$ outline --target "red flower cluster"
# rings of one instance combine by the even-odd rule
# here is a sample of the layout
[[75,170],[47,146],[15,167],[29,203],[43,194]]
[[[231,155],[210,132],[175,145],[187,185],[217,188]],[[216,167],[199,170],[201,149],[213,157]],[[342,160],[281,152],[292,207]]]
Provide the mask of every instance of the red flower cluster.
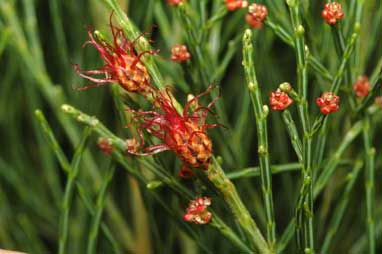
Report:
[[186,212],[183,217],[185,221],[190,222],[192,222],[196,224],[205,224],[209,223],[212,217],[212,215],[207,209],[211,204],[211,199],[207,197],[199,197],[195,199],[190,201],[188,208],[187,207]]
[[219,124],[206,124],[206,117],[212,105],[216,102],[219,97],[216,98],[205,107],[198,107],[192,110],[191,105],[195,104],[200,97],[212,91],[215,87],[211,86],[204,92],[196,96],[185,104],[182,114],[178,112],[174,105],[172,96],[168,90],[160,91],[153,95],[154,99],[154,104],[155,110],[141,112],[137,111],[133,111],[135,115],[134,120],[138,122],[139,126],[138,130],[141,140],[141,148],[144,144],[142,131],[145,130],[160,139],[163,143],[150,146],[143,149],[143,154],[132,150],[128,150],[129,153],[139,155],[152,155],[163,151],[170,150],[174,151],[184,164],[185,166],[193,168],[200,168],[207,169],[209,163],[212,156],[212,143],[206,132],[207,128],[215,128]]
[[184,2],[186,2],[186,0],[167,0],[167,3],[170,5],[176,6]]
[[112,153],[114,149],[113,145],[110,139],[101,137],[102,138],[99,138],[97,142],[98,146],[104,153],[108,155]]
[[[85,45],[89,44],[95,47],[106,64],[97,70],[82,71],[76,63],[73,67],[80,76],[89,80],[94,83],[78,89],[81,90],[96,86],[101,86],[111,82],[120,84],[126,91],[145,94],[150,91],[150,78],[146,68],[142,63],[140,59],[144,54],[155,54],[159,51],[145,51],[137,55],[134,50],[134,44],[143,34],[132,42],[128,40],[121,29],[114,27],[111,20],[112,16],[110,18],[110,26],[113,37],[113,43],[110,44],[98,36],[94,37],[92,31],[88,28],[88,35],[91,40],[84,44]],[[94,77],[94,75],[101,75],[104,77],[98,78]]]
[[339,104],[340,100],[339,96],[338,96],[331,92],[324,92],[320,97],[316,99],[316,103],[320,108],[321,112],[325,115],[327,115],[330,113],[335,112],[339,110]]
[[289,97],[287,93],[284,92],[279,89],[278,88],[275,92],[271,92],[270,98],[269,100],[272,110],[283,110],[288,107],[293,103],[293,100]]
[[171,58],[172,61],[179,62],[187,61],[191,56],[191,54],[189,53],[186,45],[176,45],[172,47],[171,52],[172,53]]
[[359,76],[356,81],[353,85],[353,90],[355,91],[355,95],[358,97],[363,97],[367,96],[370,90],[370,84],[367,76]]
[[240,0],[225,0],[226,6],[229,11],[233,11],[240,8],[246,8],[248,5],[248,1]]
[[344,17],[344,13],[342,11],[342,7],[340,3],[336,2],[333,2],[325,4],[324,8],[322,12],[322,16],[326,22],[327,23],[331,25],[336,24],[336,22]]
[[247,15],[246,16],[246,20],[249,25],[254,28],[258,29],[262,28],[263,24],[263,22],[267,16],[268,14],[266,6],[264,5],[254,3],[249,6]]

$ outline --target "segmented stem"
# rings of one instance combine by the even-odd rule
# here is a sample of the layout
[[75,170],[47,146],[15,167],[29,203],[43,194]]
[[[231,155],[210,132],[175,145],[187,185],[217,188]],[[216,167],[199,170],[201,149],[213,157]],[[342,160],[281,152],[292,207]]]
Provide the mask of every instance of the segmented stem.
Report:
[[257,135],[258,143],[258,152],[260,164],[260,172],[263,195],[265,205],[267,224],[267,239],[271,249],[273,250],[276,242],[275,223],[272,190],[272,177],[270,165],[270,161],[268,147],[267,118],[269,111],[268,106],[262,104],[261,92],[257,81],[253,59],[252,31],[248,29],[244,32],[243,41],[243,64],[248,87],[252,102],[256,120]]
[[[298,93],[301,98],[298,106],[298,110],[304,134],[302,151],[303,155],[303,167],[302,171],[303,181],[300,191],[299,201],[296,208],[296,230],[299,248],[301,252],[309,253],[314,253],[313,207],[313,188],[314,182],[312,168],[312,140],[310,120],[308,111],[307,96],[308,83],[307,76],[307,58],[308,50],[305,44],[305,40],[304,36],[305,30],[302,24],[300,13],[300,1],[292,0],[286,0],[289,7],[291,19],[294,31],[294,41],[296,50],[297,70],[297,75]],[[300,230],[302,222],[304,225],[302,230]],[[301,239],[305,239],[303,244]]]
[[226,176],[220,166],[218,162],[214,159],[209,168],[206,172],[208,178],[221,193],[232,211],[235,218],[245,232],[250,238],[251,243],[259,253],[264,254],[269,254],[274,252],[270,248],[261,233],[256,223],[252,218],[250,214],[240,198],[233,183]]

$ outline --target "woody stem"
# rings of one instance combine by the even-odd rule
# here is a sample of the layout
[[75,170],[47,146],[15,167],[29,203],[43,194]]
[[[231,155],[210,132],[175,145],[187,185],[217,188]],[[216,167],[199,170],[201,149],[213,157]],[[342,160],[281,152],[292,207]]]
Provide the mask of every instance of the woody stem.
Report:
[[238,194],[234,185],[225,174],[218,163],[214,157],[212,162],[208,169],[206,172],[207,177],[216,188],[220,191],[233,214],[235,218],[247,235],[250,236],[250,241],[255,247],[258,252],[262,254],[269,254],[274,253],[268,246],[256,223],[251,216]]

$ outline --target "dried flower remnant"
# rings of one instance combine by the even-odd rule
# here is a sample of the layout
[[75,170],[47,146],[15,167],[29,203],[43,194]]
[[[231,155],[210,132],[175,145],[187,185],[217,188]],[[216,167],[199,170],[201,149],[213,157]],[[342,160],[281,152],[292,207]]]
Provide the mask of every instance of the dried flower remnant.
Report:
[[336,2],[332,2],[330,3],[326,3],[322,12],[322,16],[326,22],[327,23],[331,25],[336,24],[338,19],[339,20],[342,19],[344,17],[344,13],[342,11],[342,7],[340,3]]
[[186,2],[186,0],[167,0],[167,3],[170,5],[176,6],[184,2]]
[[[129,41],[121,29],[114,26],[111,21],[112,17],[110,17],[110,27],[113,38],[113,43],[109,43],[96,33],[93,36],[93,32],[89,27],[88,34],[90,40],[83,45],[87,45],[90,44],[96,48],[105,64],[101,67],[95,70],[80,70],[79,66],[75,63],[74,68],[78,75],[92,82],[92,83],[78,89],[79,90],[83,90],[92,87],[105,85],[109,83],[117,83],[128,92],[145,94],[149,92],[151,88],[150,83],[150,77],[146,68],[141,61],[141,57],[146,54],[155,55],[159,50],[154,50],[144,51],[138,54],[134,50],[134,45],[139,38],[146,33],[143,33],[133,41]],[[101,77],[96,78],[96,75],[101,75]]]
[[132,138],[133,139],[127,139],[126,142],[126,151],[134,152],[138,152],[139,148],[140,148],[140,144],[136,139]]
[[246,20],[248,24],[252,27],[257,29],[261,29],[263,26],[263,22],[267,16],[268,13],[267,10],[266,6],[264,5],[254,3],[250,5],[248,9],[248,13],[246,15]]
[[320,108],[321,112],[325,115],[327,115],[333,112],[335,112],[339,110],[339,104],[340,100],[339,96],[338,96],[331,92],[324,92],[320,97],[316,99],[316,103]]
[[353,90],[355,91],[355,95],[358,97],[363,97],[367,96],[370,90],[370,84],[367,76],[359,76],[353,86]]
[[212,215],[207,209],[211,204],[211,199],[207,197],[198,197],[197,199],[191,200],[185,214],[184,213],[183,219],[188,222],[192,222],[196,224],[205,224],[209,223],[212,217]]
[[289,97],[287,93],[284,92],[279,89],[278,89],[275,91],[271,92],[270,98],[269,100],[272,110],[283,110],[288,107],[293,103],[293,100]]
[[172,47],[171,52],[171,60],[177,62],[181,62],[186,61],[191,58],[191,54],[190,54],[186,45],[176,45]]
[[187,179],[192,178],[194,177],[194,173],[188,166],[184,165],[182,165],[178,174],[179,177],[182,178]]
[[246,8],[248,5],[248,1],[238,0],[225,0],[226,6],[229,11],[233,11],[240,8]]
[[98,146],[104,153],[108,155],[112,153],[114,149],[112,142],[110,139],[102,137],[100,137],[97,142]]
[[191,109],[192,103],[204,95],[212,91],[215,87],[211,85],[206,91],[196,96],[191,100],[186,103],[181,114],[176,109],[173,103],[172,96],[168,90],[158,91],[153,95],[154,99],[154,110],[141,112],[137,111],[132,111],[135,115],[133,120],[137,122],[139,126],[138,131],[141,141],[141,148],[144,145],[143,130],[145,130],[159,139],[164,143],[150,146],[143,148],[143,153],[128,150],[129,153],[137,155],[151,155],[168,150],[172,150],[180,158],[184,165],[193,168],[200,168],[207,169],[209,163],[212,156],[212,143],[206,132],[207,129],[216,127],[220,124],[206,124],[206,118],[210,109],[220,96],[216,98],[205,107],[199,107],[195,109]]

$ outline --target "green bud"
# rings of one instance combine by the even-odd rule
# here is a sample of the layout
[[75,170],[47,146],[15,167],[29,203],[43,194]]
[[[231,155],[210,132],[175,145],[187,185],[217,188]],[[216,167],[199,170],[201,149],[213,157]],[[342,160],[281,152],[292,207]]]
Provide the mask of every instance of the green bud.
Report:
[[292,89],[292,87],[290,83],[286,82],[283,82],[285,83],[282,83],[279,85],[279,89],[284,92],[287,93],[291,91]]
[[152,181],[151,181],[146,185],[147,189],[152,190],[156,189],[157,188],[162,186],[163,184],[163,182],[156,180]]

